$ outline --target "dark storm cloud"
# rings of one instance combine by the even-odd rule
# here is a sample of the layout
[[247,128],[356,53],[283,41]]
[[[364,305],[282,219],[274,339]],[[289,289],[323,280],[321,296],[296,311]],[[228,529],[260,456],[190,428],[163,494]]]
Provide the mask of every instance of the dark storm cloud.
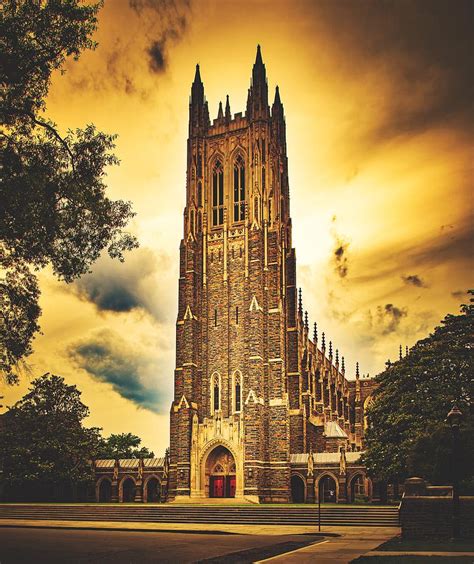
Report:
[[461,128],[471,128],[467,119],[473,109],[474,91],[473,42],[472,23],[474,19],[474,3],[470,0],[368,0],[320,0],[312,5],[315,24],[321,28],[340,52],[341,65],[346,67],[345,71],[363,78],[366,72],[378,72],[383,79],[392,83],[393,95],[382,102],[388,106],[385,118],[372,132],[373,141],[387,139],[400,134],[422,130],[436,123],[457,120]]
[[345,253],[346,253],[349,244],[344,242],[340,240],[337,242],[339,243],[335,249],[333,254],[335,265],[335,269],[337,273],[341,278],[346,278],[348,271],[348,261],[347,257]]
[[451,292],[451,296],[456,299],[459,300],[459,299],[463,299],[467,296],[468,292],[466,291],[460,290],[455,291]]
[[421,277],[415,274],[416,275],[411,275],[403,276],[401,277],[405,284],[410,285],[421,288],[427,288],[426,284]]
[[472,257],[474,242],[474,227],[470,222],[448,231],[440,231],[439,235],[424,241],[417,240],[410,244],[393,249],[378,249],[365,256],[359,258],[358,265],[364,274],[350,277],[352,283],[366,283],[372,281],[389,278],[393,276],[399,276],[401,268],[405,269],[424,268],[453,262],[472,261]]
[[380,327],[382,327],[382,334],[386,334],[390,333],[395,332],[400,324],[402,318],[407,317],[408,313],[407,308],[401,308],[397,307],[390,303],[387,303],[384,307],[378,306],[377,309],[377,322]]
[[171,275],[170,260],[166,255],[157,255],[147,248],[141,248],[127,255],[125,262],[114,261],[107,257],[102,257],[95,265],[92,273],[84,276],[74,283],[72,288],[81,299],[94,303],[98,310],[104,312],[129,312],[136,309],[144,310],[151,315],[159,322],[166,321],[171,298],[163,293],[163,280]]
[[349,243],[344,237],[337,232],[336,225],[337,218],[335,214],[332,218],[332,222],[331,235],[334,241],[333,253],[332,254],[332,259],[334,270],[340,278],[345,278],[348,273],[349,263],[347,254]]
[[165,71],[168,63],[168,50],[171,45],[180,41],[187,27],[191,4],[190,0],[129,0],[129,4],[133,11],[140,17],[147,21],[154,21],[158,24],[150,26],[146,33],[148,41],[147,52],[149,64],[149,69],[154,73],[161,73]]
[[158,386],[160,381],[157,377],[158,365],[156,359],[145,350],[133,348],[116,332],[106,330],[98,332],[86,339],[70,346],[68,350],[68,356],[78,367],[88,372],[95,380],[111,384],[114,390],[123,397],[131,401],[136,405],[157,413],[162,413],[166,411],[168,401],[167,390]]

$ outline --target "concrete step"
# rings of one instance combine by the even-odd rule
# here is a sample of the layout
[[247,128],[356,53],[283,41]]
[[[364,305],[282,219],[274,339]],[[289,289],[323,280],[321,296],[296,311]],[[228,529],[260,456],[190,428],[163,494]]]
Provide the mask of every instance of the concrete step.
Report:
[[[230,507],[150,505],[125,505],[120,504],[102,505],[59,505],[0,504],[0,519],[52,520],[148,522],[171,523],[223,524],[288,525],[312,525],[318,522],[318,510],[316,506],[286,507],[282,506],[272,507],[258,506]],[[398,526],[398,509],[394,507],[353,507],[321,506],[321,522],[326,525],[343,526]]]

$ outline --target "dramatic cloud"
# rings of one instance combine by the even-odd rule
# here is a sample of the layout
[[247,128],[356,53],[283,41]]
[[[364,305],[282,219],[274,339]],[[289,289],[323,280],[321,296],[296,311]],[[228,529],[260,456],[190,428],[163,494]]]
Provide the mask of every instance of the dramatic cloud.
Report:
[[[334,226],[331,230],[331,234],[334,240],[334,246],[332,258],[334,269],[337,275],[341,278],[345,278],[348,273],[348,260],[347,251],[349,246],[349,242],[342,236],[336,232],[336,228]],[[335,224],[336,222],[336,216],[333,216],[332,223]]]
[[[472,263],[472,253],[474,237],[474,225],[465,223],[447,232],[443,230],[431,238],[400,244],[396,248],[386,247],[373,247],[365,253],[359,257],[358,264],[360,274],[351,277],[352,282],[364,284],[370,281],[386,279],[397,274],[401,268],[407,269],[416,268],[421,266],[425,268],[453,262],[463,262]],[[411,283],[417,286],[412,279],[408,282],[404,279],[406,283]]]
[[451,296],[457,300],[462,299],[463,299],[467,296],[468,292],[467,291],[457,290],[459,291],[455,291],[451,292]]
[[376,323],[382,329],[382,334],[386,334],[390,333],[395,332],[400,324],[402,318],[407,316],[408,313],[406,308],[401,309],[390,303],[383,307],[379,306],[377,308]]
[[415,274],[416,275],[412,275],[402,276],[402,280],[408,285],[411,285],[416,287],[425,288],[427,287],[426,283],[423,281],[421,277]]
[[[187,19],[190,13],[190,1],[182,0],[129,0],[129,5],[147,26],[146,31],[146,35],[149,41],[149,44],[146,50],[149,57],[149,68],[154,73],[160,73],[166,71],[167,63],[168,49],[170,45],[180,41],[187,27]],[[157,22],[156,25],[150,25],[149,22]]]
[[157,413],[163,413],[169,409],[169,375],[160,376],[160,364],[158,356],[159,352],[155,343],[134,342],[128,334],[125,340],[119,333],[109,330],[99,330],[88,337],[71,345],[68,350],[68,356],[78,367],[88,372],[94,379],[111,384],[114,390],[123,397],[144,408]]
[[104,256],[95,265],[92,273],[87,275],[76,281],[72,287],[80,298],[94,303],[99,311],[122,312],[129,312],[135,309],[141,309],[153,316],[159,322],[166,322],[169,314],[169,303],[173,299],[171,282],[174,272],[172,261],[167,255],[153,253],[149,248],[142,248],[127,254],[124,264]]
[[127,95],[136,95],[145,101],[157,86],[153,77],[166,71],[171,48],[181,41],[186,31],[192,3],[186,0],[116,0],[106,4],[100,15],[97,38],[100,48],[94,53],[86,53],[83,58],[94,62],[80,67],[72,60],[67,61],[66,66],[71,82],[77,90],[98,92],[111,91],[115,94],[121,92]]
[[[374,140],[392,137],[401,133],[423,129],[434,123],[471,115],[474,97],[474,75],[472,63],[472,23],[474,14],[473,3],[469,0],[458,0],[454,5],[446,0],[381,2],[377,0],[361,0],[357,2],[334,2],[330,0],[318,0],[313,7],[315,24],[324,34],[337,29],[337,41],[332,40],[332,48],[341,50],[341,63],[349,72],[356,72],[363,77],[375,72],[384,79],[395,95],[387,98],[380,95],[380,107],[385,115],[376,128]],[[468,129],[467,123],[460,123],[461,127]]]

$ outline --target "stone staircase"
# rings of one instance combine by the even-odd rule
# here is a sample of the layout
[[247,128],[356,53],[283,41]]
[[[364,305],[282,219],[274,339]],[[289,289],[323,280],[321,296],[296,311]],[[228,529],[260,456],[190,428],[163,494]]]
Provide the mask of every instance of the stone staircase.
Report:
[[[159,523],[202,524],[288,525],[318,525],[318,509],[316,505],[286,506],[253,505],[249,506],[198,505],[108,504],[0,504],[0,527],[2,519],[78,521],[149,522]],[[321,524],[325,526],[334,526],[399,527],[398,506],[365,506],[321,505]]]

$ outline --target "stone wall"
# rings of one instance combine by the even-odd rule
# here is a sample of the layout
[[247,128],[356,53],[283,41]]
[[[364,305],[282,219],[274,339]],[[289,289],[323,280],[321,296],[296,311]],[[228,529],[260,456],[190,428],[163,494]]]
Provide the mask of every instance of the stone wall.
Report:
[[[453,535],[453,494],[451,486],[436,487],[426,485],[424,481],[418,478],[410,478],[405,485],[405,491],[400,508],[400,520],[403,539],[450,539]],[[474,538],[474,497],[461,497],[459,502],[460,535],[464,538]]]

